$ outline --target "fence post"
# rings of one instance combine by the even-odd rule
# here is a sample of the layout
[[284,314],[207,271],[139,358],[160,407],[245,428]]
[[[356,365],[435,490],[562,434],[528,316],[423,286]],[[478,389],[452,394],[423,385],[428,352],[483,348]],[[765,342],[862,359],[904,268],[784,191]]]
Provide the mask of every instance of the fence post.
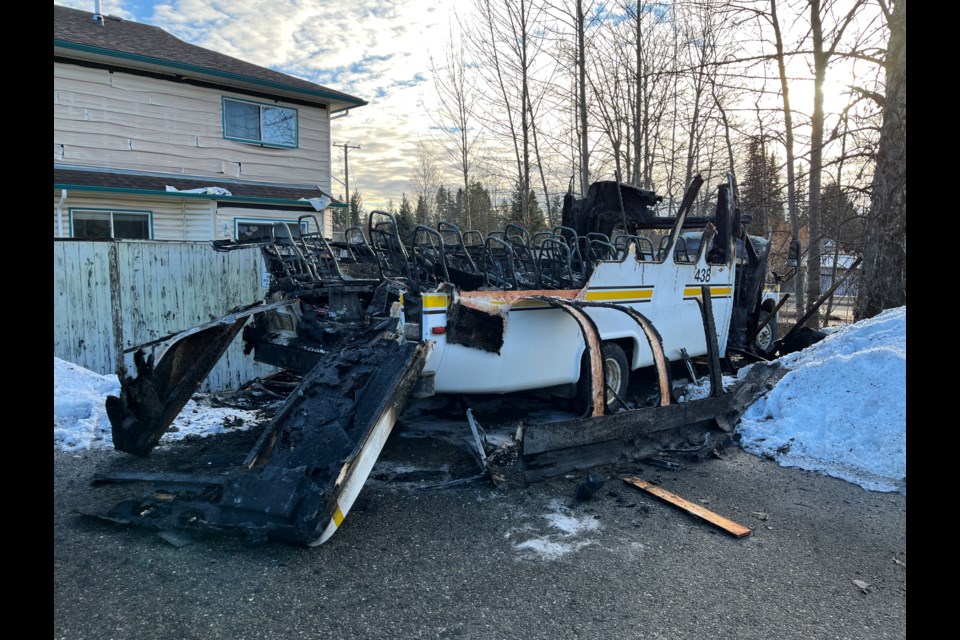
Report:
[[118,373],[125,368],[123,330],[120,277],[118,263],[118,242],[111,241],[109,247],[109,273],[111,308],[111,331],[115,354],[115,368]]

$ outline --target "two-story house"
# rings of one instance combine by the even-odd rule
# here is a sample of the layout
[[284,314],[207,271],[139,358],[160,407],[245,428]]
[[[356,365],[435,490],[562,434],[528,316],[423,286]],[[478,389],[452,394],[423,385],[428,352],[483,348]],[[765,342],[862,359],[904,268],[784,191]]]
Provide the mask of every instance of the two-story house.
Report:
[[329,236],[332,230],[330,208],[318,213],[312,203],[331,195],[331,120],[367,103],[357,97],[187,43],[157,27],[54,5],[54,237],[182,240],[241,239],[256,232],[257,223],[316,215]]

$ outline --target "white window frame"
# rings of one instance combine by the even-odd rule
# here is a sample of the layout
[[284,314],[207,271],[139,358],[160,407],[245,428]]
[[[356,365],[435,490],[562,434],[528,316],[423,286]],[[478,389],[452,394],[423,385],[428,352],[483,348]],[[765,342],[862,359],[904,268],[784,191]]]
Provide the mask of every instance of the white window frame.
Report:
[[[289,224],[295,227],[298,225],[297,220],[286,219],[282,218],[269,218],[247,217],[233,217],[234,226],[234,231],[233,233],[234,241],[242,241],[239,237],[239,226],[242,224],[254,224],[263,225],[275,223],[282,223]],[[300,223],[301,232],[304,233],[308,231],[307,223]]]
[[[299,148],[299,114],[297,109],[291,107],[240,99],[232,97],[222,96],[222,126],[224,139],[267,147],[284,148]],[[254,138],[237,135],[232,135],[228,132],[227,103],[234,103],[258,107],[259,113],[258,136]],[[264,133],[264,114],[271,110],[290,112],[293,119],[293,139],[291,143],[266,140]]]
[[[69,208],[70,230],[70,236],[76,239],[75,226],[76,218],[77,214],[89,213],[98,214],[108,214],[110,221],[110,237],[116,239],[114,223],[114,214],[136,215],[146,217],[148,238],[134,238],[153,240],[153,213],[149,210],[103,209],[105,208],[83,207]],[[130,238],[119,238],[122,239],[132,239]]]

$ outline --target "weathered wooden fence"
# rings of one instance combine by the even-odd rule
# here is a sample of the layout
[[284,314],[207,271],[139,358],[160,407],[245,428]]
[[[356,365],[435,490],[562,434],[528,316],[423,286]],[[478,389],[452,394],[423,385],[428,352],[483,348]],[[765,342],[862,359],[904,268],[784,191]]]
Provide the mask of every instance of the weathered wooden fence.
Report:
[[[115,373],[121,360],[133,374],[132,353],[122,353],[127,349],[218,318],[236,306],[262,300],[260,255],[257,249],[217,252],[208,243],[147,241],[80,241],[54,239],[54,356],[103,374]],[[274,369],[254,362],[252,356],[244,356],[239,335],[204,383],[202,391],[213,391],[235,388],[247,381],[270,372]],[[161,343],[154,348],[158,359],[166,345]]]

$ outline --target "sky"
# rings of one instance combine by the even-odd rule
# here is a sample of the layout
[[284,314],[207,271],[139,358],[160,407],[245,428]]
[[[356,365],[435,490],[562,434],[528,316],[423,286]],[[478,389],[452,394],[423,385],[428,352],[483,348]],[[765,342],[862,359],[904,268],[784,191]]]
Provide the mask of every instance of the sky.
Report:
[[[468,16],[476,0],[353,0],[344,3],[325,0],[102,0],[103,13],[158,26],[188,42],[332,88],[366,100],[369,104],[332,121],[332,179],[335,198],[344,196],[343,150],[336,145],[351,144],[349,173],[351,192],[360,191],[367,210],[399,205],[403,193],[415,203],[414,161],[419,140],[443,139],[429,113],[435,111],[436,101],[430,59],[442,60],[455,15]],[[798,110],[797,121],[812,108],[812,84],[806,58],[799,56],[788,61],[793,109]],[[827,113],[839,113],[846,99],[842,97],[854,65],[834,61],[828,71],[825,88]],[[92,11],[95,0],[54,0],[56,4]],[[458,183],[451,164],[447,163],[448,187]],[[613,179],[597,167],[597,179]],[[804,149],[803,134],[796,141],[801,154]],[[661,193],[670,185],[658,184]],[[787,33],[797,25],[786,24]],[[440,165],[448,159],[441,152]],[[746,109],[752,113],[752,99]]]
[[[424,98],[431,104],[432,86],[430,56],[441,57],[453,9],[466,6],[469,0],[352,0],[346,3],[323,0],[171,0],[156,3],[145,0],[102,0],[102,13],[161,27],[182,40],[326,86],[366,100],[370,103],[332,122],[332,143],[361,147],[350,151],[350,192],[360,190],[367,208],[385,207],[389,197],[397,207],[403,192],[414,201],[413,160],[418,138],[428,134],[433,124],[420,105]],[[341,195],[342,157],[333,148],[334,195]],[[95,0],[57,0],[57,4],[93,12]]]
[[[749,406],[736,429],[743,451],[772,460],[785,467],[796,467],[839,478],[873,491],[906,493],[906,307],[900,307],[855,324],[840,325],[821,342],[779,360],[791,371],[767,394]],[[112,447],[109,422],[104,409],[105,396],[120,393],[116,375],[100,375],[54,357],[54,448],[70,451]],[[199,394],[190,401],[161,440],[160,447],[189,435],[206,436],[232,429],[253,427],[259,420],[254,412],[212,406],[211,396]],[[561,551],[546,540],[533,544],[532,550],[545,555]],[[577,525],[562,520],[562,511],[556,512],[552,525],[561,529]],[[688,397],[696,397],[696,390],[692,389]]]

